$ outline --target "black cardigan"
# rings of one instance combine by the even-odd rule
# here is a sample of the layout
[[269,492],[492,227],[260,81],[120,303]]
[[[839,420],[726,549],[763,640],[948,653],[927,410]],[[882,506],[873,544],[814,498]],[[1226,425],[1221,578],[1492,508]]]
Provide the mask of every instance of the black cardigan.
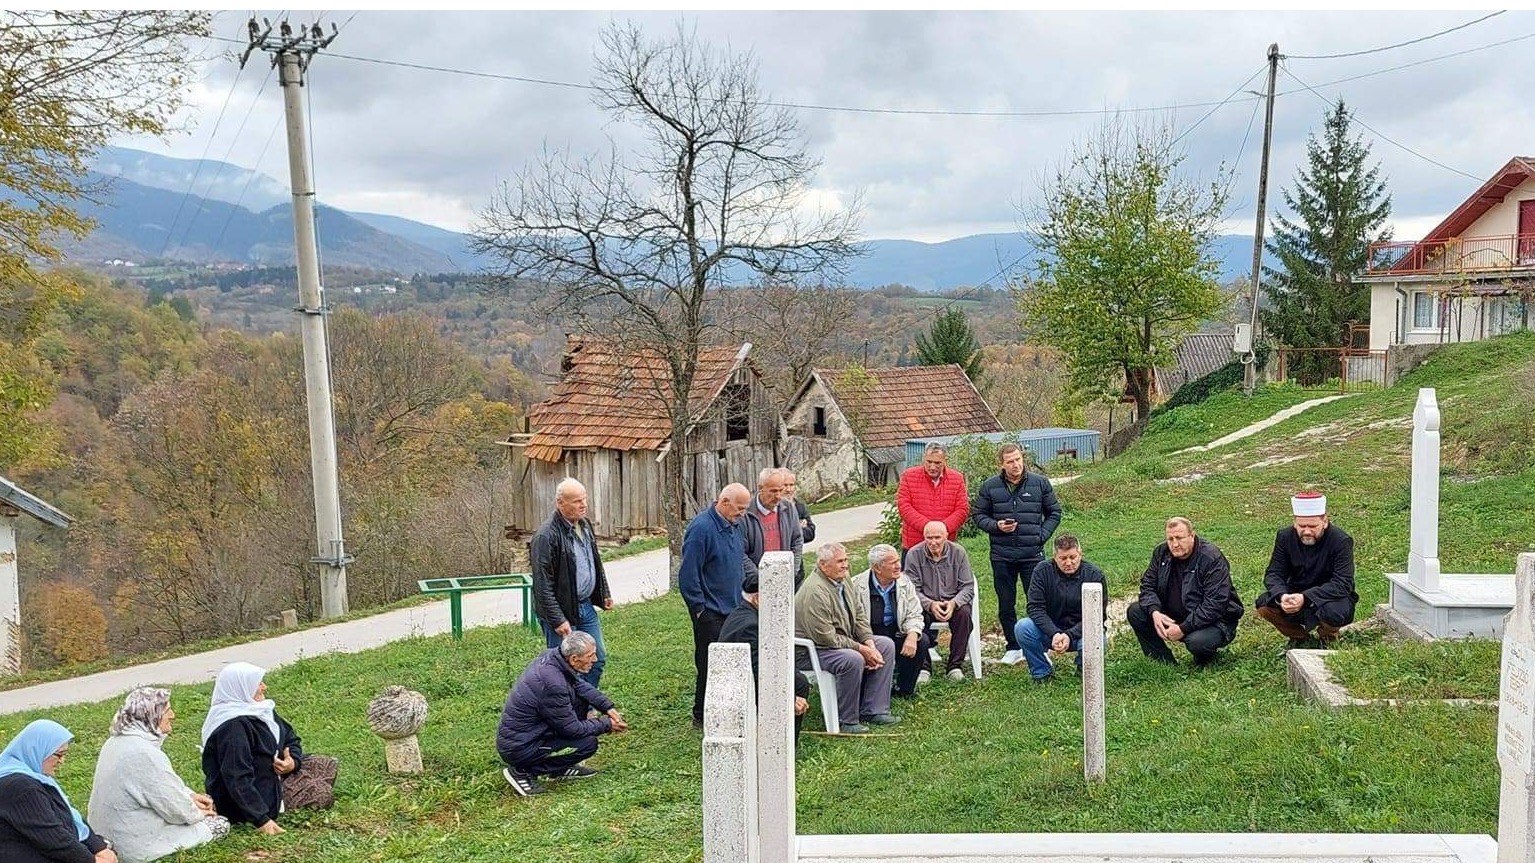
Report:
[[205,789],[213,800],[218,813],[234,821],[260,826],[269,820],[276,820],[281,810],[283,778],[276,773],[272,761],[285,746],[295,761],[295,773],[302,768],[301,740],[288,722],[276,716],[282,741],[274,741],[266,724],[256,717],[240,716],[226,722],[211,735],[202,752]]
[[20,773],[0,777],[0,861],[7,863],[93,863],[95,854],[107,846],[106,841],[93,831],[83,842],[79,839],[70,811],[64,800],[55,790],[31,777]]

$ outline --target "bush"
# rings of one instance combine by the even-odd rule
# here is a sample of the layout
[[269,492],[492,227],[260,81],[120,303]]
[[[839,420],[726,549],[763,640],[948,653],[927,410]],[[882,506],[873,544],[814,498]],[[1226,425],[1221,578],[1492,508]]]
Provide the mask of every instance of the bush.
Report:
[[[1165,402],[1148,413],[1148,419],[1152,420],[1177,407],[1201,403],[1214,394],[1240,385],[1244,379],[1243,363],[1239,360],[1235,360],[1203,377],[1185,383]],[[1259,344],[1255,351],[1255,363],[1261,369],[1268,359],[1269,347],[1265,344]]]
[[1131,465],[1133,472],[1139,476],[1153,480],[1167,479],[1173,475],[1169,465],[1163,458],[1149,457],[1138,460]]

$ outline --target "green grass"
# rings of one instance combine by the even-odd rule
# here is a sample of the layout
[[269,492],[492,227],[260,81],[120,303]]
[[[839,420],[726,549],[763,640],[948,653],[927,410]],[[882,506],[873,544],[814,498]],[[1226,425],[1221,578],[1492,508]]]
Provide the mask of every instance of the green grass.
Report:
[[1328,665],[1335,678],[1356,697],[1374,699],[1497,699],[1499,685],[1500,643],[1481,640],[1446,641],[1427,643],[1387,640],[1379,643],[1341,652],[1329,658]]
[[[1081,780],[1080,691],[1069,667],[1053,686],[1033,686],[1021,668],[1001,668],[979,683],[934,682],[916,703],[897,706],[908,718],[891,737],[848,740],[806,737],[798,758],[799,829],[804,833],[1014,831],[1352,831],[1493,833],[1496,826],[1495,710],[1430,704],[1328,711],[1297,699],[1286,687],[1281,636],[1249,614],[1226,658],[1208,673],[1144,662],[1128,632],[1117,637],[1107,658],[1108,784],[1088,789]],[[183,861],[235,861],[260,852],[273,861],[588,859],[627,861],[691,861],[700,859],[700,737],[690,729],[691,643],[680,602],[665,597],[615,610],[603,618],[611,657],[604,683],[634,725],[633,733],[608,739],[594,760],[604,776],[530,801],[513,796],[499,777],[492,736],[505,690],[541,642],[513,626],[471,630],[460,645],[445,636],[403,642],[365,653],[306,660],[271,674],[272,695],[312,749],[344,759],[336,810],[288,818],[290,833],[270,841],[241,830],[224,845],[183,855]],[[1184,514],[1228,553],[1240,595],[1250,604],[1292,491],[1312,486],[1327,492],[1337,524],[1355,535],[1361,615],[1386,597],[1385,571],[1401,570],[1407,556],[1409,417],[1419,384],[1439,389],[1448,475],[1441,492],[1441,558],[1448,571],[1510,571],[1516,552],[1535,549],[1535,526],[1527,516],[1535,464],[1483,458],[1495,430],[1517,427],[1532,406],[1517,394],[1535,367],[1535,334],[1441,350],[1403,386],[1326,404],[1243,441],[1207,453],[1169,454],[1199,438],[1180,421],[1152,432],[1124,457],[1093,466],[1061,491],[1066,529],[1082,538],[1086,556],[1104,569],[1113,595],[1131,594],[1167,515]],[[1334,666],[1363,695],[1482,694],[1496,677],[1497,650],[1473,645],[1440,655],[1351,635]],[[391,682],[421,689],[432,703],[422,738],[428,774],[407,780],[384,774],[381,744],[364,729],[367,698]],[[48,711],[81,735],[61,780],[77,801],[87,799],[90,769],[114,704]],[[177,687],[181,728],[166,748],[185,778],[198,779],[193,742],[211,687]],[[1232,411],[1206,420],[1217,436],[1273,411],[1228,401]],[[983,622],[994,624],[984,539],[966,541],[983,587]],[[32,715],[0,717],[0,738],[13,734]],[[891,793],[907,782],[942,794]]]

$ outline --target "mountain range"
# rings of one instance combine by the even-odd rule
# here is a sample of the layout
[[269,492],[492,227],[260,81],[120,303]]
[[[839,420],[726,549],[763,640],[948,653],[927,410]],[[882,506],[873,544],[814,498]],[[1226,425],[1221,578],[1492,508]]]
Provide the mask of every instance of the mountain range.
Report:
[[[227,262],[270,265],[294,260],[291,208],[287,185],[269,176],[219,161],[178,159],[126,148],[104,147],[93,168],[103,183],[99,194],[80,209],[98,224],[91,237],[71,249],[72,256],[82,261],[121,258],[139,261],[163,258],[200,263]],[[976,234],[934,244],[889,238],[864,242],[865,255],[850,264],[847,283],[866,289],[899,282],[927,292],[982,285],[1001,286],[1006,275],[1028,269],[1038,256],[1029,237],[1021,233]],[[480,268],[464,234],[398,216],[348,211],[319,204],[316,219],[323,262],[405,273],[470,271]],[[1248,273],[1251,265],[1251,237],[1222,234],[1214,245],[1223,281]]]

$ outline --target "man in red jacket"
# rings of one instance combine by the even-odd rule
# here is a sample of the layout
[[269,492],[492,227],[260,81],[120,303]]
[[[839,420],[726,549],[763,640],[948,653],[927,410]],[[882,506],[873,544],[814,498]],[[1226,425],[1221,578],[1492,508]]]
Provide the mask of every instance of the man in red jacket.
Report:
[[969,500],[965,478],[960,472],[948,467],[946,449],[941,443],[931,442],[926,445],[922,464],[908,469],[903,473],[899,482],[896,501],[902,524],[902,552],[922,544],[924,527],[931,521],[942,521],[947,528],[949,541],[957,541],[959,529],[969,517]]

